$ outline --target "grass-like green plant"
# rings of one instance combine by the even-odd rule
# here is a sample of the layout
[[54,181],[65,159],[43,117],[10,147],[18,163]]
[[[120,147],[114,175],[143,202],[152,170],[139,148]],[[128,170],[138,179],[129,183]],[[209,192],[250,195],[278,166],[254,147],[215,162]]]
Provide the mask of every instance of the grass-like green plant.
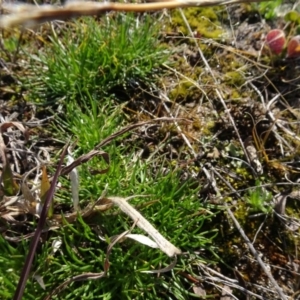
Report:
[[[160,275],[142,273],[142,271],[150,271],[168,266],[173,261],[159,250],[148,248],[135,242],[127,240],[115,246],[109,258],[111,265],[107,276],[96,281],[92,280],[73,282],[57,296],[51,299],[144,299],[164,299],[186,299],[193,294],[191,289],[192,283],[186,281],[185,277],[179,274],[193,274],[193,264],[204,259],[198,252],[199,249],[214,253],[213,239],[217,232],[211,229],[208,225],[213,215],[200,205],[196,190],[191,187],[188,181],[184,183],[180,182],[178,172],[170,170],[169,174],[164,174],[162,168],[153,171],[153,161],[148,162],[141,160],[133,162],[132,158],[134,153],[124,152],[124,148],[113,145],[107,149],[113,159],[108,174],[92,176],[84,165],[80,170],[82,206],[87,204],[87,200],[92,201],[100,195],[105,185],[108,184],[108,194],[128,196],[135,194],[150,195],[146,198],[137,198],[131,201],[134,205],[141,205],[151,201],[150,205],[145,205],[139,209],[146,218],[167,238],[184,252],[184,256],[180,256],[174,270]],[[49,293],[60,284],[74,276],[85,273],[98,273],[102,272],[110,237],[131,229],[132,221],[118,210],[113,209],[104,213],[98,213],[87,220],[81,219],[80,214],[74,223],[66,223],[49,235],[49,239],[40,246],[25,292],[24,299],[33,299]],[[10,299],[14,290],[12,286],[6,285],[6,296],[1,299]],[[46,288],[45,292],[38,282],[32,278],[33,275],[41,276]],[[53,254],[53,242],[62,241],[61,247]],[[89,166],[94,168],[101,167],[99,162],[95,160]],[[134,228],[133,233],[146,234],[139,229]],[[20,265],[13,270],[14,275],[19,272]],[[71,199],[58,198],[66,203]],[[1,241],[2,245],[8,242]]]
[[[102,170],[108,166],[101,158],[95,157],[78,169],[80,178],[79,196],[81,209],[96,200],[106,188],[108,196],[123,196],[142,195],[147,197],[131,199],[131,202],[158,231],[183,252],[173,270],[159,275],[141,272],[162,269],[173,261],[159,250],[150,248],[133,241],[127,240],[114,246],[109,258],[110,266],[107,276],[97,280],[88,280],[72,282],[53,299],[186,299],[193,295],[192,285],[183,274],[193,274],[193,269],[203,258],[199,253],[200,248],[211,257],[214,252],[213,240],[218,231],[211,229],[209,225],[214,215],[201,205],[198,196],[198,188],[193,188],[189,180],[181,183],[179,170],[172,166],[159,154],[155,155],[150,159],[137,158],[138,146],[120,141],[121,137],[102,149],[111,157],[108,173],[93,175],[91,170]],[[132,80],[149,81],[162,62],[166,60],[166,52],[158,43],[158,31],[153,19],[146,15],[138,20],[132,15],[125,16],[121,14],[98,21],[86,18],[70,23],[60,34],[51,36],[49,44],[42,49],[37,57],[32,55],[31,72],[26,80],[26,84],[30,84],[31,94],[43,102],[64,98],[64,114],[61,119],[56,115],[56,127],[50,128],[60,140],[67,140],[70,136],[77,140],[74,157],[78,156],[91,150],[100,142],[125,125],[120,106],[112,100],[111,90]],[[132,221],[116,208],[103,213],[98,212],[92,217],[85,219],[79,215],[75,222],[65,222],[46,236],[44,241],[38,248],[25,291],[23,299],[40,299],[52,291],[68,279],[84,273],[99,273],[103,271],[107,249],[112,237],[132,228]],[[12,274],[20,274],[24,257],[29,248],[29,241],[23,241],[20,248],[11,247],[9,243],[1,238],[0,247],[3,251],[0,257],[4,267],[0,271],[0,279],[5,277],[9,269]],[[54,206],[57,214],[57,204],[62,204],[72,209],[69,179],[61,176],[60,182],[62,186],[54,195]],[[5,279],[0,280],[0,287],[3,286],[2,299],[12,299],[19,276],[9,276],[11,284]],[[7,262],[12,256],[19,257],[14,266]],[[133,233],[145,234],[141,229],[134,228]],[[54,252],[54,244],[62,242],[58,250]],[[35,278],[40,278],[41,285]]]
[[[193,260],[188,253],[198,249],[213,249],[212,242],[215,231],[207,232],[203,225],[212,217],[208,214],[196,215],[195,211],[199,211],[199,203],[197,197],[191,195],[187,184],[181,186],[175,173],[164,176],[159,172],[156,177],[151,178],[147,165],[141,163],[134,167],[132,173],[126,178],[126,169],[122,168],[123,164],[119,162],[108,175],[96,181],[100,187],[104,182],[109,182],[111,192],[121,193],[120,188],[127,194],[134,191],[143,192],[151,195],[148,200],[158,200],[157,202],[140,210],[157,228],[177,246],[187,253],[184,257],[179,257],[175,270],[158,276],[141,272],[146,271],[160,269],[170,264],[171,260],[159,251],[128,240],[115,246],[109,258],[111,265],[107,277],[94,281],[74,282],[60,294],[60,298],[71,299],[78,297],[82,299],[146,299],[160,299],[165,298],[186,299],[192,292],[186,289],[186,279],[177,273],[181,272],[192,272],[191,261],[203,260],[200,255],[194,255]],[[108,244],[110,236],[121,233],[131,228],[132,223],[125,216],[119,213],[113,215],[109,212],[97,215],[87,223],[79,217],[76,223],[67,225],[56,233],[56,238],[62,239],[62,247],[51,257],[51,243],[46,244],[41,255],[37,258],[38,274],[42,275],[48,292],[70,277],[89,272],[102,272]],[[35,282],[30,282],[28,289],[43,292]],[[106,236],[106,241],[100,240],[99,235]],[[144,234],[137,228],[132,232]],[[134,203],[148,202],[135,199]],[[82,185],[87,185],[87,180]]]
[[[136,159],[137,149],[120,141],[114,141],[103,149],[110,155],[110,170],[104,174],[92,175],[90,170],[101,170],[107,167],[100,158],[95,158],[78,168],[80,179],[80,205],[82,209],[98,198],[106,187],[108,197],[114,195],[126,197],[134,195],[143,195],[148,197],[131,199],[131,202],[155,226],[157,230],[186,254],[178,257],[178,261],[174,269],[159,276],[141,272],[162,269],[173,261],[159,250],[150,248],[133,241],[127,240],[114,246],[109,258],[111,264],[107,276],[97,280],[88,280],[72,282],[53,299],[146,299],[162,299],[166,298],[185,299],[193,295],[192,282],[188,282],[183,274],[194,274],[193,265],[204,259],[199,253],[200,248],[212,258],[214,251],[213,240],[218,231],[209,228],[214,215],[201,205],[198,196],[198,189],[193,188],[189,181],[181,182],[180,171],[170,166],[168,173],[163,167],[168,164],[159,154],[150,160]],[[39,246],[26,287],[23,299],[41,299],[71,277],[87,273],[101,273],[103,269],[107,248],[111,241],[110,237],[120,234],[132,227],[132,221],[116,208],[103,213],[99,212],[91,218],[83,219],[79,214],[76,222],[60,224],[59,228],[48,234],[44,242]],[[75,156],[89,151],[102,140],[118,130],[122,122],[120,108],[107,99],[100,105],[91,95],[81,107],[71,101],[66,107],[66,114],[62,120],[57,119],[56,135],[61,139],[74,135],[78,141]],[[0,271],[0,286],[3,285],[2,299],[11,299],[24,261],[24,255],[28,252],[29,240],[25,241],[17,248],[12,247],[2,238],[0,246],[3,250],[0,258],[4,266]],[[72,207],[69,183],[67,178],[60,178],[61,187],[54,197],[54,208],[59,203]],[[58,250],[54,253],[54,243],[63,242]],[[141,229],[134,228],[132,233],[146,234]],[[45,284],[45,291],[35,278],[39,278]],[[8,260],[16,256],[15,264],[10,264]],[[7,277],[12,283],[7,282]]]
[[[185,252],[189,253],[200,247],[209,251],[214,252],[212,242],[217,232],[208,230],[207,226],[213,215],[200,206],[196,190],[192,188],[188,181],[184,184],[180,182],[179,172],[171,169],[168,174],[164,174],[163,167],[164,163],[159,156],[148,161],[142,159],[134,160],[137,150],[125,144],[114,142],[103,149],[111,156],[111,164],[108,174],[91,176],[89,168],[101,170],[106,167],[101,159],[94,159],[82,167],[80,173],[81,182],[80,195],[83,204],[87,204],[86,200],[92,201],[100,195],[106,185],[108,195],[117,195],[125,197],[133,195],[149,195],[149,198],[138,198],[131,200],[131,204],[140,205],[149,201],[157,201],[152,204],[141,209],[144,216],[165,236],[169,238],[171,242]],[[80,295],[86,299],[93,299],[97,296],[102,299],[144,299],[146,294],[148,299],[168,298],[185,299],[193,293],[185,288],[186,283],[184,278],[177,274],[181,271],[193,272],[190,255],[180,258],[174,271],[158,276],[141,273],[141,271],[159,269],[166,266],[170,263],[170,259],[160,251],[148,248],[134,242],[126,241],[114,248],[110,256],[111,267],[108,278],[102,278],[98,282],[88,281],[81,283],[73,283],[71,287],[63,292],[63,298],[71,299],[76,295]],[[49,279],[48,284],[52,287],[57,281],[52,275],[51,268],[57,268],[57,276],[62,280],[81,272],[102,272],[108,237],[130,229],[132,222],[125,216],[120,213],[114,216],[107,212],[94,218],[92,226],[79,219],[77,223],[68,226],[60,233],[64,246],[43,273]],[[68,106],[67,113],[68,117],[63,125],[71,131],[78,140],[79,151],[85,152],[116,130],[117,124],[121,122],[119,109],[108,101],[101,108],[91,97],[88,105],[91,109],[87,112],[85,107],[78,107]],[[102,224],[102,234],[107,237],[107,242],[100,241],[95,232],[95,224]],[[135,228],[133,232],[144,234],[141,230]],[[194,260],[201,260],[201,256],[195,255]],[[196,214],[200,210],[204,211],[200,214]],[[75,247],[77,251],[70,251]]]
[[151,78],[162,62],[166,62],[167,54],[163,47],[159,45],[158,38],[159,27],[150,16],[144,15],[139,19],[130,14],[119,14],[112,17],[104,17],[99,21],[92,18],[84,18],[71,23],[69,28],[63,28],[59,35],[54,34],[50,36],[51,43],[45,45],[44,49],[40,51],[39,56],[32,56],[32,68],[35,74],[27,82],[39,97],[45,97],[47,101],[60,98],[83,98],[88,94],[97,97],[107,96],[116,85],[121,87],[132,80],[141,80],[145,82]]
[[272,0],[274,1],[269,1],[263,2],[256,4],[255,5],[258,10],[263,17],[268,20],[271,20],[277,17],[278,11],[276,11],[283,1],[281,0]]
[[20,271],[22,265],[24,252],[22,250],[22,244],[17,248],[11,245],[4,239],[2,235],[0,235],[0,248],[1,252],[0,257],[0,262],[1,266],[0,273],[0,299],[11,299],[18,280],[18,274],[15,270]]

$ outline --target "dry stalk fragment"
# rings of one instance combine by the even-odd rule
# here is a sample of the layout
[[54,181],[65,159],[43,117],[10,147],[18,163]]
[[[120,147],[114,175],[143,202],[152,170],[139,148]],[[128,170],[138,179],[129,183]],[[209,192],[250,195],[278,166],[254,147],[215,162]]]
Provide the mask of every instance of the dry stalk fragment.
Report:
[[64,20],[76,17],[99,15],[111,11],[134,12],[142,12],[188,7],[200,7],[232,4],[246,2],[262,2],[262,0],[191,0],[187,1],[183,0],[174,0],[170,1],[164,1],[149,3],[131,3],[95,2],[73,1],[61,7],[50,5],[45,5],[39,6],[24,4],[20,5],[3,3],[0,8],[11,15],[5,15],[0,18],[0,27],[4,28],[16,26],[23,26],[28,27],[37,25],[44,22],[56,20]]
[[176,255],[181,253],[181,250],[176,247],[163,237],[140,213],[127,202],[127,200],[131,199],[132,197],[125,198],[117,197],[111,197],[107,199],[117,206],[136,223],[137,226],[148,233],[153,239],[156,242],[160,249],[170,257],[172,257]]

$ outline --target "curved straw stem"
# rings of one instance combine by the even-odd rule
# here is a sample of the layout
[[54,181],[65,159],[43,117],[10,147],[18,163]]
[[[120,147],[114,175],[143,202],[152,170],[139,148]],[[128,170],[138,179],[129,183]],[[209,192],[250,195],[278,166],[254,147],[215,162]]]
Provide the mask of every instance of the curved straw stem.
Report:
[[3,15],[0,19],[0,27],[5,28],[5,27],[22,26],[33,26],[43,22],[55,20],[64,20],[76,17],[98,15],[110,11],[135,12],[143,12],[188,7],[202,7],[209,6],[233,4],[237,3],[262,2],[262,0],[191,0],[187,1],[181,0],[166,0],[168,1],[163,1],[147,3],[121,3],[101,2],[103,3],[95,2],[76,2],[68,3],[64,6],[60,7],[49,5],[40,6],[30,5],[2,4],[1,7],[3,11],[11,14],[7,15]]

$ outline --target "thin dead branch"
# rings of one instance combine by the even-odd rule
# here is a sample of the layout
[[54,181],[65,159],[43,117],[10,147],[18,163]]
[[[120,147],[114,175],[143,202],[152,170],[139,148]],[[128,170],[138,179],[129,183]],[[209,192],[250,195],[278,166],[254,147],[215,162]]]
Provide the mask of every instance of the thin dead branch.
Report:
[[134,4],[130,3],[98,2],[93,2],[73,1],[62,7],[47,5],[39,6],[23,4],[22,5],[10,4],[2,4],[1,7],[3,11],[11,14],[0,17],[0,27],[4,28],[16,26],[33,26],[44,22],[56,20],[64,20],[76,17],[85,16],[90,16],[99,15],[111,11],[134,12],[139,12],[156,11],[166,9],[170,9],[188,7],[202,7],[233,4],[239,3],[262,2],[262,0],[190,0],[188,1],[182,0],[163,1],[150,3],[138,3]]

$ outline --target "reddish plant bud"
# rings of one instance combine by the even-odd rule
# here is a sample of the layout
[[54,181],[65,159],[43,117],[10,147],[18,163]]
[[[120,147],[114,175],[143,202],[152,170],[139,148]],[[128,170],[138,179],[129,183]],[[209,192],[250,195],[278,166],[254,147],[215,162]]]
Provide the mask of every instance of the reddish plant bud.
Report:
[[284,32],[282,30],[276,29],[270,30],[266,37],[266,43],[270,49],[272,53],[278,55],[283,51],[285,44],[286,41]]
[[289,42],[287,48],[287,57],[290,58],[295,58],[300,57],[300,35],[296,35],[298,36],[294,36]]

